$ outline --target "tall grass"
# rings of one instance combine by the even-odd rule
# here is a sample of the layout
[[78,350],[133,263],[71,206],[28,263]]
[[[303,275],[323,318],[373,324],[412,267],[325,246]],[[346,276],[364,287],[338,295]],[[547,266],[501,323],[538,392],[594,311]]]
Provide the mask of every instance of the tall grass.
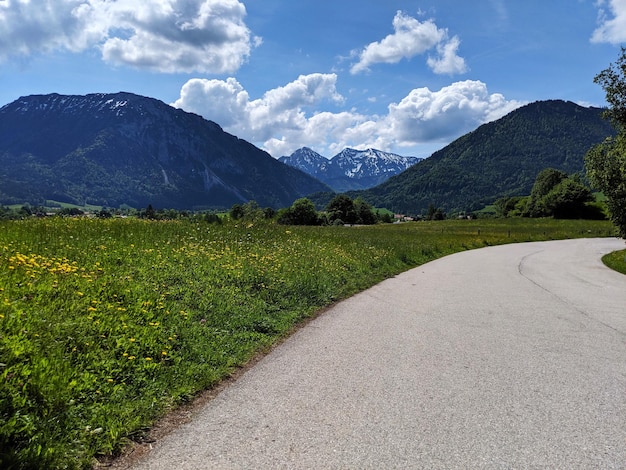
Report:
[[53,218],[0,223],[0,468],[88,468],[98,456],[116,454],[122,446],[174,406],[217,384],[316,310],[414,266],[460,250],[511,242],[613,234],[608,222],[540,220],[449,221],[366,227],[286,227],[263,222],[216,225],[185,221],[149,221],[133,219],[98,220]]

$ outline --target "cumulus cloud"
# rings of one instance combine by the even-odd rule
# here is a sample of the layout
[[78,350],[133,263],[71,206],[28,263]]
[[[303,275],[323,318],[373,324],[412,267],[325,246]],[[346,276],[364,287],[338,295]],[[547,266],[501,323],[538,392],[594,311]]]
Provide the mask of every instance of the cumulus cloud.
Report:
[[343,99],[336,89],[337,76],[333,74],[315,74],[301,76],[296,80],[282,87],[276,88],[265,93],[262,98],[252,100],[239,82],[234,78],[223,80],[192,79],[183,85],[179,99],[172,105],[201,115],[216,122],[237,135],[253,142],[262,142],[272,139],[277,132],[302,131],[307,125],[305,114],[305,108],[327,101],[340,103]]
[[498,119],[523,104],[514,100],[508,101],[502,94],[490,94],[484,82],[468,80],[454,83],[437,91],[432,91],[427,88],[420,88],[412,90],[400,103],[390,104],[387,119],[389,126],[393,130],[394,136],[402,145],[431,141],[439,141],[459,136],[472,130],[480,124]]
[[387,115],[366,115],[354,110],[313,112],[328,102],[341,106],[344,100],[336,91],[337,76],[333,74],[312,74],[303,76],[285,86],[266,92],[262,98],[252,100],[241,84],[233,78],[222,80],[192,79],[182,87],[180,97],[173,105],[217,122],[230,132],[263,148],[276,157],[288,155],[300,147],[308,146],[327,156],[332,156],[346,147],[363,148],[371,147],[391,151],[434,142],[444,143],[469,131],[481,124],[497,119],[524,103],[508,100],[500,94],[490,94],[485,84],[479,81],[461,81],[436,91],[425,88],[414,89],[398,103],[390,103]]
[[438,45],[437,49],[440,57],[435,58],[429,57],[427,61],[428,66],[437,74],[464,74],[468,69],[464,59],[458,56],[457,53],[460,43],[459,38],[455,36],[447,43]]
[[[619,44],[626,41],[626,1],[622,0],[599,0],[597,3],[599,7],[599,26],[594,32],[590,41],[597,43],[604,43]],[[605,4],[609,11],[605,10]]]
[[351,68],[351,73],[356,74],[370,70],[370,66],[380,63],[394,64],[399,62],[403,59],[410,59],[415,56],[423,54],[429,50],[437,49],[440,59],[429,59],[428,64],[435,73],[462,73],[468,70],[463,59],[457,55],[460,40],[455,36],[450,40],[446,29],[439,28],[432,20],[420,21],[399,11],[393,19],[394,34],[389,35],[379,42],[374,42],[365,47],[359,54],[359,60]]
[[253,37],[244,21],[246,14],[245,6],[237,0],[143,0],[139,2],[132,0],[20,0],[0,2],[0,60],[11,55],[27,55],[55,50],[78,52],[96,47],[100,48],[104,60],[115,65],[126,65],[159,72],[186,72],[231,73],[237,70],[248,57],[252,49],[261,39]]

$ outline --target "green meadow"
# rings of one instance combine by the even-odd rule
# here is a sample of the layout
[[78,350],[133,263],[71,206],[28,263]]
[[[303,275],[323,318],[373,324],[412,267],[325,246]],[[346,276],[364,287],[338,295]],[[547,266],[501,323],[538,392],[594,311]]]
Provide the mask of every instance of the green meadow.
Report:
[[97,458],[114,455],[169,410],[192,399],[199,392],[214,386],[290,332],[297,324],[332,303],[415,266],[458,251],[506,243],[615,235],[610,222],[526,219],[463,220],[354,227],[288,227],[269,222],[226,222],[218,224],[187,220],[153,221],[134,219],[50,218],[0,222],[0,468],[90,468]]

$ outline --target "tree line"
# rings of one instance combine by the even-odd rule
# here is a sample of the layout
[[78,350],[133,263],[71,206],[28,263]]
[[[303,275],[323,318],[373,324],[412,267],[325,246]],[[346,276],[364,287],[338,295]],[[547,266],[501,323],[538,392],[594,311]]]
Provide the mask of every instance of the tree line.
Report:
[[318,211],[314,203],[309,198],[301,198],[295,201],[291,206],[277,211],[259,208],[254,201],[241,205],[236,205],[231,208],[229,214],[232,219],[256,219],[263,218],[268,219],[275,218],[277,223],[285,225],[370,225],[381,222],[388,223],[394,221],[389,212],[385,211],[377,211],[370,205],[360,198],[352,199],[343,193],[334,197],[322,211]]
[[547,168],[539,173],[529,196],[522,196],[504,197],[495,201],[494,206],[496,215],[502,217],[529,217],[533,218],[546,217],[553,217],[559,219],[606,219],[602,204],[597,203],[591,189],[584,183],[581,175],[577,173],[570,175],[563,171],[551,168]]

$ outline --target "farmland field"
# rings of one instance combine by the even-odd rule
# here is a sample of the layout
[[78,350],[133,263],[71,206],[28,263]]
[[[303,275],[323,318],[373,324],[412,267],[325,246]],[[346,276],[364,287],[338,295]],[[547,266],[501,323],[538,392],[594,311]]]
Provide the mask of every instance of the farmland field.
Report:
[[226,222],[221,225],[189,220],[155,221],[132,219],[54,218],[0,222],[0,468],[89,468],[96,457],[114,454],[170,409],[213,386],[289,332],[295,325],[321,308],[405,270],[453,252],[496,244],[580,237],[614,235],[609,222],[512,219],[427,222],[361,227],[287,227],[268,222]]

